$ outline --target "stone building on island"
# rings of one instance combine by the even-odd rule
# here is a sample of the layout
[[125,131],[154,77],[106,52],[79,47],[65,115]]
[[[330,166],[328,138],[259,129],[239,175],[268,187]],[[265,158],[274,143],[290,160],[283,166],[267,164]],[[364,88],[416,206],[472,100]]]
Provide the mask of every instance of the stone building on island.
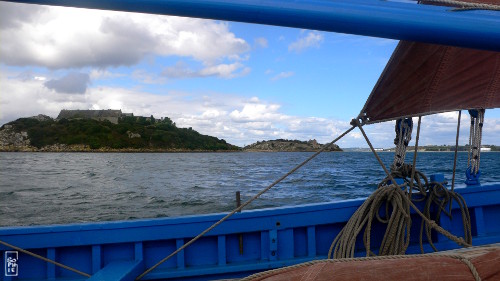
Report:
[[114,124],[118,124],[119,118],[127,116],[133,116],[133,113],[124,113],[120,110],[114,110],[110,109],[104,110],[68,110],[64,109],[60,111],[57,120],[64,119],[92,119],[96,120],[101,121],[107,120]]

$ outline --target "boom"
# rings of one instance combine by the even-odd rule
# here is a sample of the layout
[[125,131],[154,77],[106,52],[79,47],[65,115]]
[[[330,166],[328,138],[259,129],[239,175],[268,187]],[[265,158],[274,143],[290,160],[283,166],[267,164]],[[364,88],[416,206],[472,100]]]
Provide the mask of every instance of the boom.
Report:
[[192,17],[282,26],[362,35],[472,48],[500,51],[500,13],[496,11],[473,10],[459,11],[454,11],[449,7],[426,5],[417,5],[416,1],[408,0],[397,1],[365,0],[269,0],[265,1],[237,0],[6,0],[14,2],[84,8],[121,11]]

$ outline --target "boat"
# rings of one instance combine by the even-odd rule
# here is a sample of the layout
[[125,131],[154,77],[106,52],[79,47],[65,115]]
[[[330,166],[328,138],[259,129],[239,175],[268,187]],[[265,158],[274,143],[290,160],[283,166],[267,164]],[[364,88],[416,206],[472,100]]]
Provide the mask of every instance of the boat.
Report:
[[[0,228],[0,248],[3,265],[0,275],[6,280],[208,280],[246,277],[255,273],[332,257],[330,248],[336,249],[334,238],[346,231],[344,227],[352,222],[351,217],[369,201],[359,200],[254,210],[239,212],[248,202],[228,214],[213,214],[181,217],[75,224]],[[207,18],[303,28],[397,39],[401,41],[358,117],[354,119],[350,130],[386,120],[399,120],[396,129],[402,137],[411,125],[408,117],[468,109],[476,122],[472,128],[479,133],[485,108],[500,107],[500,32],[499,1],[489,0],[484,7],[471,0],[460,3],[462,11],[454,11],[456,2],[433,0],[424,1],[427,5],[416,5],[414,1],[337,0],[293,1],[205,0],[153,0],[145,1],[111,0],[107,1],[21,0],[16,2]],[[421,214],[427,204],[425,200],[409,201],[407,218],[426,226],[409,228],[400,235],[406,244],[401,254],[414,254],[457,249],[464,245],[486,245],[500,243],[500,183],[479,184],[479,146],[471,142],[471,156],[467,187],[454,189],[454,181],[447,185],[442,174],[437,173],[428,177],[435,187],[453,191],[454,203],[428,208],[429,214]],[[350,254],[355,257],[382,254],[382,247],[366,248],[367,242],[361,237],[351,241]],[[371,245],[383,244],[384,228],[376,222],[368,235]],[[399,191],[409,183],[387,172],[385,185]],[[428,238],[420,244],[419,231],[427,232]],[[441,215],[433,220],[427,218],[443,212],[454,216]],[[411,172],[410,188],[414,186],[415,172]],[[404,149],[409,143],[402,138],[398,138]],[[410,192],[416,198],[423,195]],[[392,208],[386,207],[386,215]]]

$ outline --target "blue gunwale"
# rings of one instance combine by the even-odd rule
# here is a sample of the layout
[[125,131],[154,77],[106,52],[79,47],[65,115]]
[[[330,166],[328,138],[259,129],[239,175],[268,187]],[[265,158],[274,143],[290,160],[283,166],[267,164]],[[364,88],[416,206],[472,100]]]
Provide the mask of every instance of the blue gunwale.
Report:
[[[244,211],[235,215],[209,233],[199,241],[190,246],[154,271],[144,277],[145,280],[172,278],[185,280],[241,277],[258,271],[285,266],[320,258],[324,258],[333,239],[364,199],[344,201]],[[168,218],[45,226],[0,227],[0,239],[17,246],[31,250],[48,257],[54,257],[58,262],[74,264],[78,269],[97,276],[110,276],[116,280],[129,280],[181,246],[213,223],[222,218],[225,214],[209,214],[204,215]],[[471,212],[474,245],[481,245],[500,241],[500,224],[494,219],[500,215],[500,183],[481,186],[455,189],[464,196]],[[28,270],[22,263],[25,254],[20,254],[20,267],[27,271],[21,280],[30,278],[41,279],[52,277],[59,281],[68,278],[80,278],[76,274],[55,268],[43,262],[33,262],[33,269]],[[448,220],[443,217],[441,224],[450,228],[452,233],[461,236],[462,226],[461,219]],[[435,240],[437,247],[442,250],[457,248],[456,244],[436,234]],[[415,237],[408,250],[409,253],[419,253],[419,248]],[[238,234],[243,235],[244,247],[244,255],[239,255]],[[454,214],[459,216],[459,210],[454,206]],[[430,246],[425,245],[426,252],[432,252]],[[8,250],[5,246],[0,246],[1,251]],[[361,246],[357,255],[363,255]],[[276,239],[275,244],[271,243],[272,238]],[[414,213],[414,220],[418,219]]]

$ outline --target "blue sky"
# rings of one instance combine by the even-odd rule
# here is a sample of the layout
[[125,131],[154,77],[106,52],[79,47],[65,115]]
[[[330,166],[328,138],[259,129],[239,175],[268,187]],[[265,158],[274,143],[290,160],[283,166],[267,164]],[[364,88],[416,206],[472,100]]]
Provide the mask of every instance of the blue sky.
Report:
[[[325,144],[349,127],[349,121],[359,113],[397,43],[393,40],[270,26],[174,17],[86,10],[19,4],[0,2],[0,125],[21,117],[43,114],[55,117],[61,109],[119,109],[139,115],[171,118],[181,127],[190,127],[202,133],[218,137],[240,146],[262,140],[280,138],[307,140],[315,139]],[[424,117],[421,144],[454,144],[457,112]],[[389,122],[366,127],[371,139],[377,147],[391,147],[394,136],[393,123]],[[487,110],[484,143],[500,145],[500,110]],[[354,132],[340,142],[341,147],[367,147],[359,132]],[[462,143],[468,140],[468,116],[463,114]]]

